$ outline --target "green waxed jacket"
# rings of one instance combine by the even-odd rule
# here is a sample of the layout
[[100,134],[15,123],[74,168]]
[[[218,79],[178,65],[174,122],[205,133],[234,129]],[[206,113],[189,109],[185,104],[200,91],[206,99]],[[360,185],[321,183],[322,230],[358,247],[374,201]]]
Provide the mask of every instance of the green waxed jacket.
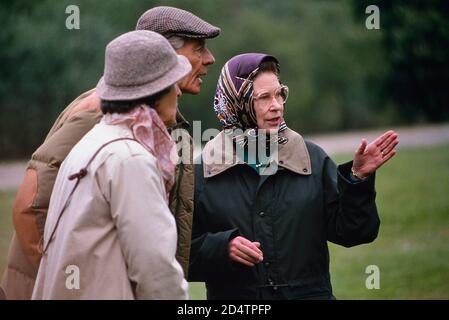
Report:
[[[302,137],[288,128],[284,134],[288,139],[287,144],[279,146],[279,156],[276,173],[272,175],[260,175],[251,167],[237,157],[234,162],[218,164],[210,159],[211,155],[220,157],[222,151],[221,142],[229,137],[222,133],[206,145],[202,155],[202,165],[196,166],[195,209],[189,281],[206,281],[208,299],[333,299],[329,270],[328,241],[348,247],[371,242],[377,237],[380,222],[375,202],[374,175],[359,183],[352,183],[349,176],[352,162],[337,167],[322,149],[313,143],[304,141]],[[238,235],[261,243],[264,260],[252,268],[231,261],[228,257],[228,245],[230,240]]]

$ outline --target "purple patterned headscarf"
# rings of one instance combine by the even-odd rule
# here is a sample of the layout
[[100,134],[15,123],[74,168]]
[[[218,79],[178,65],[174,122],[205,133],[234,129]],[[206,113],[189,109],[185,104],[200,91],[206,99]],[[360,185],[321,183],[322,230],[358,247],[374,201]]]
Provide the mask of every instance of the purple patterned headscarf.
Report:
[[[239,128],[244,130],[258,127],[253,101],[253,81],[261,63],[267,60],[278,61],[274,56],[258,53],[248,53],[235,56],[228,61],[222,69],[218,82],[216,92],[214,99],[214,110],[218,118],[224,129]],[[286,126],[284,122],[281,126]]]

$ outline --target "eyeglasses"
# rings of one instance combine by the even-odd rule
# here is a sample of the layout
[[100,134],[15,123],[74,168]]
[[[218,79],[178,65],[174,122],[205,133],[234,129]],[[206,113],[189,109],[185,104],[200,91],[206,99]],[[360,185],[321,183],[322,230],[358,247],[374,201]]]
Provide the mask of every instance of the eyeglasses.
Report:
[[278,103],[282,105],[286,103],[288,96],[289,92],[289,88],[285,85],[282,85],[274,91],[274,95],[272,92],[262,92],[258,94],[259,95],[253,97],[253,100],[259,104],[263,107],[267,107],[273,101],[273,97]]

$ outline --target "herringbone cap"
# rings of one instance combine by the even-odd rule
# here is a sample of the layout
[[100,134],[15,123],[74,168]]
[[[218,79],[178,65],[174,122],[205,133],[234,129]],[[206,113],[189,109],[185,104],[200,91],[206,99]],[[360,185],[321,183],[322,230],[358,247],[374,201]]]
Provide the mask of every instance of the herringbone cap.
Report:
[[174,35],[186,38],[206,38],[213,38],[219,35],[220,29],[201,19],[195,15],[187,11],[173,7],[163,6],[158,6],[145,12],[139,19],[136,26],[136,30],[148,30],[156,32],[167,38]]

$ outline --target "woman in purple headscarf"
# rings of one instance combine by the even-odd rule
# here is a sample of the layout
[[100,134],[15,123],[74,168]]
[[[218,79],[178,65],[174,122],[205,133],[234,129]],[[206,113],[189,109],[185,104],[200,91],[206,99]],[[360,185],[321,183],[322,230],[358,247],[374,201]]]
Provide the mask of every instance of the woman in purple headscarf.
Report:
[[223,67],[218,83],[213,107],[224,130],[206,145],[202,153],[202,164],[196,167],[195,205],[189,280],[206,282],[208,299],[333,299],[329,270],[329,257],[327,241],[348,247],[371,242],[377,237],[380,222],[375,202],[375,171],[396,154],[395,147],[398,142],[396,132],[388,131],[369,144],[363,138],[354,156],[354,160],[337,167],[320,147],[303,139],[299,134],[288,128],[284,120],[284,109],[288,96],[289,88],[280,82],[278,61],[275,57],[263,54],[252,53],[234,56]]

